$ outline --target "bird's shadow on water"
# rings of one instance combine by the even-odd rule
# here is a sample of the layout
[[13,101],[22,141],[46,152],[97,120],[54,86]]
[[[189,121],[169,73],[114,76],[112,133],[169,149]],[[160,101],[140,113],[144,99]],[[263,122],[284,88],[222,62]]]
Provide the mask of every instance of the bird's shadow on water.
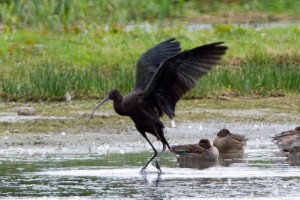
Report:
[[142,177],[142,181],[143,180],[149,184],[149,185],[156,186],[156,187],[159,186],[159,185],[162,180],[161,176],[163,175],[159,173],[156,174],[156,175],[153,173],[150,174],[144,171],[145,172],[140,172]]
[[148,188],[147,189],[143,195],[145,198],[158,199],[164,199],[166,198],[166,194],[164,190],[160,187],[161,184],[160,180],[156,181],[155,184],[149,185],[147,185],[149,186],[144,188]]
[[[183,160],[179,160],[173,165],[169,167],[162,168],[162,174],[157,173],[152,165],[149,165],[150,170],[146,171],[140,172],[143,183],[145,183],[147,189],[144,194],[144,198],[159,199],[163,199],[168,197],[164,191],[164,187],[170,183],[167,183],[171,180],[175,180],[189,178],[193,175],[195,175],[199,172],[208,168],[220,166],[220,163],[217,161],[201,161],[193,159]],[[228,155],[221,158],[225,160],[228,166],[232,163],[237,162],[235,155]]]
[[146,189],[144,195],[143,193],[143,198],[158,199],[165,199],[166,197],[165,191],[160,187],[163,186],[163,181],[162,177],[164,174],[164,172],[163,171],[161,175],[160,173],[153,171],[145,171],[141,172],[140,170],[141,177],[143,181],[144,185],[141,185],[141,187],[143,187]]

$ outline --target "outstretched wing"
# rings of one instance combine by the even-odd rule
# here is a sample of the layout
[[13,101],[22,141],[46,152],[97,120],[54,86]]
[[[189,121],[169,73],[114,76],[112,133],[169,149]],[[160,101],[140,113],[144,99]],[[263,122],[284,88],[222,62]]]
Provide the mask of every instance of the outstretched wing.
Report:
[[161,64],[145,89],[143,93],[144,99],[152,104],[154,108],[158,110],[161,115],[162,111],[170,117],[174,117],[175,113],[175,107],[178,100],[185,94],[194,87],[199,78],[208,73],[212,68],[221,58],[225,53],[228,47],[220,45],[224,42],[218,42],[197,47],[193,49],[184,51],[174,56],[167,59]]
[[179,53],[181,49],[180,48],[180,44],[175,38],[171,38],[161,43],[150,49],[142,55],[139,59],[137,63],[136,74],[136,82],[135,89],[140,88],[140,89],[144,89],[148,84],[158,68],[162,62],[166,59]]

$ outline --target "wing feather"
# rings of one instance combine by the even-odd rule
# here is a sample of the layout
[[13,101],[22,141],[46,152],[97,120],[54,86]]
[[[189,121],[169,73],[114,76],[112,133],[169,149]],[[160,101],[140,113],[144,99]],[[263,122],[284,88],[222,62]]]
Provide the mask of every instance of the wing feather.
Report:
[[203,147],[199,146],[199,144],[190,144],[186,145],[182,145],[176,146],[171,147],[172,151],[179,155],[183,156],[191,153],[202,154],[206,151],[205,150]]
[[159,67],[149,82],[143,93],[145,100],[150,101],[154,105],[157,110],[161,110],[170,117],[174,117],[175,113],[175,108],[176,104],[181,97],[194,87],[197,82],[202,76],[207,74],[211,70],[213,66],[217,64],[221,58],[225,53],[228,47],[220,45],[224,42],[218,42],[197,47],[193,49],[184,51],[173,56],[165,60]]
[[155,73],[157,69],[164,60],[179,53],[181,49],[180,48],[180,43],[175,39],[177,38],[171,38],[161,43],[160,43],[147,51],[140,57],[137,63],[136,74],[136,82],[135,89],[145,89],[152,77]]

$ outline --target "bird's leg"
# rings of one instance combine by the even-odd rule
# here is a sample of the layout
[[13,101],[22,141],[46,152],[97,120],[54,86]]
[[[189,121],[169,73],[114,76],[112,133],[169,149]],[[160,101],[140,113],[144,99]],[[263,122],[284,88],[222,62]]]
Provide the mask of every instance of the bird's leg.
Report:
[[152,148],[154,152],[154,154],[148,161],[142,169],[141,172],[143,172],[150,162],[157,156],[158,152],[157,151],[152,144],[148,138],[145,133],[143,134],[142,134],[147,141],[150,145]]
[[156,132],[156,134],[157,138],[161,141],[163,145],[163,149],[162,150],[158,155],[156,159],[156,168],[158,169],[158,173],[160,174],[162,173],[159,162],[160,158],[163,154],[166,148],[167,145],[170,150],[170,147],[166,139],[162,130],[158,130],[158,132]]
[[160,167],[159,160],[160,158],[163,154],[166,148],[166,146],[163,142],[162,145],[163,143],[163,149],[162,150],[158,155],[156,159],[156,168],[158,169],[158,173],[161,174],[162,172],[161,168]]

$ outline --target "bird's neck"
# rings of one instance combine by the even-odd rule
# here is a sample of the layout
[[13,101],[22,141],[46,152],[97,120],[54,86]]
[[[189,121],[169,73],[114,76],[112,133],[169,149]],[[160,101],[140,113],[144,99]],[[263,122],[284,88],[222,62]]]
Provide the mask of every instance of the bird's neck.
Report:
[[117,114],[121,115],[125,115],[124,108],[122,106],[123,97],[121,95],[117,95],[117,97],[113,100],[113,104],[114,110],[115,110]]

